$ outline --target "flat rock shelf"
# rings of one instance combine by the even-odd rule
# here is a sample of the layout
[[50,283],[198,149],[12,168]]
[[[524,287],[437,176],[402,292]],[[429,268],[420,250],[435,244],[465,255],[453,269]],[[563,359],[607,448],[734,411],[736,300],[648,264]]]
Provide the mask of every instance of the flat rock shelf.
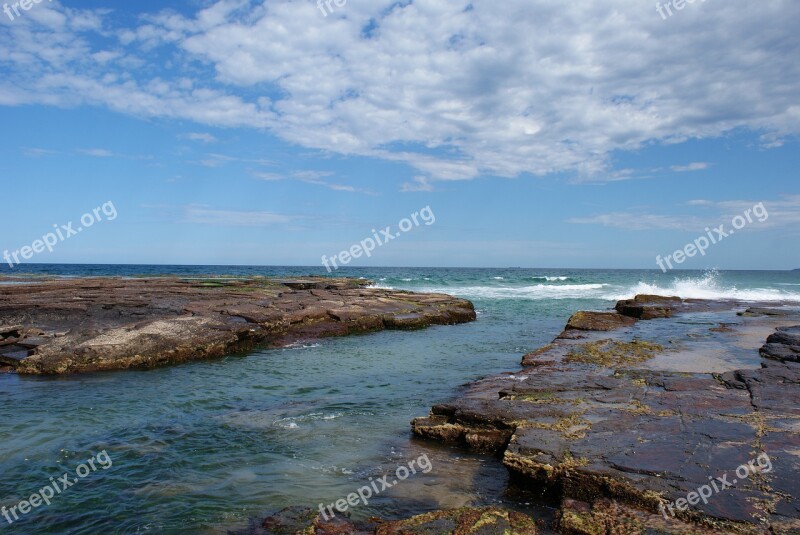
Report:
[[800,308],[770,304],[755,306],[733,302],[690,301],[659,296],[642,296],[617,304],[616,311],[580,312],[571,318],[564,332],[548,345],[523,357],[523,370],[473,382],[455,401],[434,406],[429,416],[413,420],[412,430],[418,436],[501,457],[516,484],[556,507],[554,531],[572,534],[800,533],[800,331]]
[[165,278],[0,279],[0,370],[23,374],[54,375],[128,369],[142,369],[222,356],[259,347],[283,347],[302,341],[391,329],[419,329],[434,325],[450,325],[474,321],[477,315],[470,301],[439,294],[423,294],[370,287],[371,280],[312,277],[294,279],[280,279],[261,277],[237,278]]

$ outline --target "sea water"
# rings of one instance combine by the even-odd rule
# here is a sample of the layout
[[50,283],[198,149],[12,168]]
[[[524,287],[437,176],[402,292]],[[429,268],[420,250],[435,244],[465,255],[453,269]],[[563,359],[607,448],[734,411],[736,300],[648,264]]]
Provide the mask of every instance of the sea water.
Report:
[[[611,308],[617,300],[645,293],[697,298],[800,302],[800,272],[678,272],[606,270],[349,268],[335,275],[369,278],[377,287],[448,293],[474,301],[479,320],[467,325],[435,327],[417,332],[389,332],[317,341],[277,350],[259,350],[218,359],[146,371],[131,371],[48,378],[0,374],[0,506],[13,507],[67,472],[75,479],[75,468],[104,450],[114,463],[108,470],[96,470],[11,525],[0,515],[0,529],[10,533],[222,533],[288,506],[313,507],[333,503],[424,453],[431,459],[431,473],[414,475],[349,512],[354,518],[407,516],[439,508],[496,503],[525,509],[525,499],[505,493],[506,472],[498,461],[410,438],[410,419],[427,414],[433,404],[457,397],[461,385],[487,375],[518,370],[521,355],[551,341],[575,310]],[[67,276],[228,275],[322,275],[323,268],[175,266],[75,266],[39,265],[5,269],[1,274],[33,278],[45,275]]]

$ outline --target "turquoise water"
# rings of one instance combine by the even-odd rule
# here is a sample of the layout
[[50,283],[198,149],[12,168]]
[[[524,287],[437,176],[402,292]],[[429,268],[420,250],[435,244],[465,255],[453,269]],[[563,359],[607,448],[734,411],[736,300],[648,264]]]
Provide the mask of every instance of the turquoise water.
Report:
[[[13,507],[58,477],[105,449],[114,466],[96,471],[11,525],[0,516],[0,529],[12,533],[222,533],[286,506],[329,504],[423,454],[431,459],[432,471],[414,476],[352,511],[354,517],[410,515],[441,507],[501,502],[523,508],[525,504],[503,493],[506,475],[499,463],[411,439],[408,421],[427,412],[431,405],[457,395],[460,385],[489,374],[517,369],[522,354],[552,340],[575,310],[611,307],[616,300],[645,292],[697,297],[800,301],[800,272],[678,272],[586,270],[348,269],[337,274],[368,278],[380,286],[422,291],[442,291],[472,299],[478,311],[477,323],[412,332],[385,332],[364,336],[326,340],[282,350],[264,351],[145,372],[108,373],[52,379],[0,374],[0,401],[5,409],[0,425],[0,506]],[[237,268],[149,266],[36,266],[24,268],[30,274],[52,273],[64,276],[177,274],[288,275],[322,274],[320,268]]]

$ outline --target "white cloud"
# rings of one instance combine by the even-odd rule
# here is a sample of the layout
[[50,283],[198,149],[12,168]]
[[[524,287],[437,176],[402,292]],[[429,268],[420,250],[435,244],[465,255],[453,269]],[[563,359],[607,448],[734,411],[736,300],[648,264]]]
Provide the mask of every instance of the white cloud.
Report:
[[102,158],[108,158],[113,157],[116,155],[109,150],[96,148],[92,148],[90,149],[78,149],[77,152],[81,154],[93,157]]
[[250,172],[253,176],[261,180],[270,181],[275,181],[284,180],[286,177],[283,175],[277,173],[263,172]]
[[[246,0],[222,0],[188,17],[169,10],[145,16],[138,27],[113,28],[105,12],[40,5],[29,21],[0,25],[0,105],[45,104],[62,106],[95,105],[138,116],[190,120],[202,125],[263,129],[298,145],[345,155],[364,155],[407,163],[431,180],[467,180],[483,175],[514,176],[569,172],[590,183],[640,177],[612,169],[609,154],[638,148],[650,143],[679,143],[688,139],[717,137],[740,127],[758,132],[765,147],[780,146],[785,137],[800,133],[800,65],[799,2],[767,0],[755,3],[709,2],[695,5],[665,22],[646,1],[620,0],[612,4],[583,0],[555,4],[550,0],[504,0],[502,7],[490,0],[419,0],[404,4],[386,0],[347,4],[326,18],[307,0],[272,0],[254,5]],[[671,168],[677,172],[702,170],[700,162]],[[172,58],[167,69],[153,69],[164,56]],[[119,41],[110,45],[96,36],[117,35]]]
[[329,171],[320,171],[307,170],[303,171],[296,171],[291,174],[292,177],[303,181],[311,181],[320,180],[326,177],[331,177],[334,173]]
[[430,182],[428,178],[424,176],[415,176],[412,182],[402,184],[401,189],[402,192],[426,192],[433,191],[433,186]]
[[711,164],[704,162],[694,162],[687,165],[680,165],[672,166],[671,170],[675,172],[690,172],[704,170],[710,168]]
[[[800,195],[783,195],[780,199],[768,200],[737,200],[725,201],[695,200],[688,201],[685,205],[715,210],[716,214],[699,216],[689,215],[664,215],[644,213],[640,210],[632,210],[624,212],[615,212],[585,217],[567,219],[567,223],[593,225],[630,230],[701,230],[708,226],[730,223],[733,218],[749,212],[751,220],[759,222],[748,228],[763,230],[770,228],[796,228],[800,221]],[[768,218],[763,217],[766,212]]]
[[790,194],[777,199],[765,200],[739,200],[712,202],[708,205],[718,209],[724,218],[728,219],[744,213],[748,210],[752,211],[756,205],[761,204],[769,215],[768,220],[759,223],[757,227],[761,229],[783,227],[796,228],[800,223],[800,195]]
[[274,164],[271,160],[256,158],[241,158],[218,153],[209,153],[203,158],[193,163],[208,167],[216,168],[221,167],[229,163],[251,163],[264,166]]
[[595,225],[628,230],[694,230],[702,228],[706,225],[696,217],[658,215],[642,213],[624,212],[615,212],[588,217],[567,219],[567,223]]
[[208,133],[189,133],[181,136],[191,141],[195,141],[204,143],[208,144],[210,143],[214,143],[218,141],[216,137]]
[[150,160],[154,157],[147,155],[131,155],[119,154],[109,150],[100,148],[91,148],[87,149],[77,149],[76,152],[83,155],[98,158],[121,158],[137,160]]
[[23,150],[23,154],[27,157],[40,157],[57,155],[62,153],[58,151],[48,149],[33,147],[31,148],[27,148]]
[[275,173],[251,172],[253,176],[262,180],[271,181],[275,181],[287,179],[293,179],[305,183],[324,187],[334,191],[340,191],[354,193],[363,193],[369,195],[376,195],[371,191],[362,189],[349,185],[334,183],[323,180],[327,177],[333,176],[335,173],[327,171],[306,170],[295,171],[285,175]]
[[184,215],[183,222],[187,223],[202,224],[207,224],[217,226],[238,226],[255,227],[272,226],[278,224],[284,224],[292,221],[292,217],[284,215],[261,211],[248,211],[218,210],[195,206],[186,206],[184,209]]

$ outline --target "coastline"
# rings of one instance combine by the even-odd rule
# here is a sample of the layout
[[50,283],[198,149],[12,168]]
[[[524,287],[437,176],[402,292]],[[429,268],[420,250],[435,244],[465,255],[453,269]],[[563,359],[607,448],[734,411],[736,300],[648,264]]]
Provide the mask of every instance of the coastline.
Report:
[[[762,533],[767,526],[774,533],[796,533],[800,526],[797,480],[799,434],[797,404],[800,379],[800,327],[800,309],[734,302],[714,302],[655,296],[640,296],[618,304],[614,312],[579,312],[572,316],[564,331],[552,343],[524,356],[520,372],[487,378],[470,385],[459,399],[433,407],[429,416],[413,420],[412,429],[417,436],[500,457],[517,484],[538,491],[558,508],[555,527],[560,533],[638,533],[648,527],[662,533]],[[718,361],[703,362],[709,370],[686,369],[681,355],[691,350],[691,342],[672,349],[643,339],[637,322],[679,322],[688,314],[714,312],[725,320],[707,328],[710,337],[749,346],[762,334],[761,343],[752,346],[753,364],[746,369],[721,369]],[[711,479],[761,455],[768,455],[771,470],[707,500],[685,500]]]
[[[763,304],[728,301],[685,300],[675,297],[641,295],[618,303],[613,311],[577,311],[553,342],[523,356],[521,371],[491,376],[467,385],[457,400],[434,406],[429,416],[414,419],[411,429],[416,437],[500,459],[511,474],[510,488],[521,489],[553,508],[552,518],[518,512],[502,507],[468,507],[439,510],[399,520],[328,518],[301,507],[286,509],[238,533],[250,535],[273,533],[344,533],[369,535],[428,533],[434,530],[450,533],[550,533],[588,535],[605,533],[716,534],[791,534],[800,531],[797,473],[800,432],[797,427],[800,375],[800,308],[797,303]],[[692,345],[702,344],[697,329],[704,330],[714,345],[734,344],[752,357],[745,369],[716,358],[701,362],[707,371],[692,370],[684,356],[696,357]],[[664,327],[664,322],[681,329],[690,341],[672,340],[669,348],[642,338]]]
[[[437,403],[450,403],[455,393],[468,393],[474,385],[488,377],[522,376],[508,373],[531,348],[546,346],[577,310],[602,310],[614,304],[606,300],[575,301],[572,294],[619,295],[644,281],[658,287],[667,285],[635,275],[564,270],[518,272],[467,270],[454,274],[425,270],[392,269],[358,273],[380,284],[382,290],[438,291],[473,300],[480,320],[457,328],[439,328],[416,333],[386,332],[366,337],[343,337],[276,350],[263,349],[183,366],[169,366],[150,371],[35,378],[10,373],[5,378],[12,398],[22,406],[48,390],[69,401],[61,409],[48,405],[11,418],[6,428],[10,431],[34,416],[44,434],[51,421],[72,421],[75,414],[91,414],[92,426],[77,433],[71,447],[89,456],[92,443],[113,453],[122,481],[104,483],[103,488],[129,486],[137,492],[135,502],[117,507],[129,529],[141,525],[141,514],[147,515],[149,525],[182,526],[193,510],[203,510],[202,521],[189,520],[194,527],[221,533],[243,528],[251,518],[260,526],[265,511],[276,511],[293,504],[332,503],[401,459],[428,453],[435,466],[429,477],[409,482],[352,513],[355,526],[374,516],[396,522],[422,513],[437,522],[453,521],[453,508],[467,507],[462,518],[469,519],[486,506],[521,512],[536,520],[538,532],[550,534],[553,515],[561,510],[520,489],[516,475],[510,482],[503,460],[421,440],[408,441],[407,422]],[[769,329],[755,328],[755,318],[748,318],[748,328],[737,327],[736,342],[751,346],[748,350],[715,344],[721,339],[699,336],[727,328],[735,299],[705,301],[707,311],[636,323],[656,337],[676,332],[685,321],[700,322],[691,333],[692,360],[704,353],[727,370],[741,369],[740,359],[761,362],[753,348],[762,345]],[[22,465],[21,448],[30,449],[27,439],[8,436],[11,456],[5,467],[25,484],[6,485],[8,495],[36,484],[36,475]],[[766,288],[789,294],[793,279],[779,278],[767,287],[759,276],[731,293],[771,294]],[[168,468],[183,459],[202,461],[210,454],[219,468],[174,475]],[[703,276],[692,281],[698,291],[726,292],[732,285]],[[232,276],[206,277],[196,271],[175,277],[217,285]],[[205,444],[220,446],[207,448],[183,437],[188,430]],[[310,272],[300,269],[277,276],[283,280]],[[47,447],[38,449],[38,465],[46,465]],[[64,513],[79,509],[79,504],[66,502],[61,509]],[[731,363],[719,357],[730,348],[736,355]],[[160,452],[156,455],[139,445],[143,439]],[[132,415],[135,419],[117,417],[122,406]],[[575,316],[573,327],[594,318]],[[503,523],[504,513],[484,517]],[[154,488],[149,482],[155,473],[162,482]],[[49,518],[41,518],[34,525],[47,528]],[[541,301],[528,299],[531,292],[547,297]],[[592,331],[569,330],[575,335],[592,335]],[[128,517],[124,512],[135,509],[142,513]],[[641,366],[660,362],[661,354]],[[126,393],[131,388],[143,393],[139,396]],[[248,508],[230,507],[231,500]],[[291,489],[287,496],[276,489]]]

